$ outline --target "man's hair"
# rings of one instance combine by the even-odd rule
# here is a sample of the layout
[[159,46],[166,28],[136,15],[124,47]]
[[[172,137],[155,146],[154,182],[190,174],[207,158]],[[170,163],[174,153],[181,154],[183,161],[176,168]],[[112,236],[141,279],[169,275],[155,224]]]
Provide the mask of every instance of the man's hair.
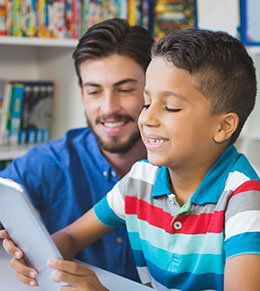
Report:
[[238,137],[247,118],[253,109],[255,104],[256,92],[256,78],[255,69],[252,59],[248,54],[242,42],[234,38],[228,34],[220,31],[216,32],[194,28],[173,32],[168,35],[153,45],[152,52],[152,57],[158,56],[165,57],[167,61],[171,62],[177,67],[188,71],[194,79],[194,84],[198,91],[204,95],[210,102],[211,110],[211,114],[218,114],[231,112],[235,112],[239,118],[239,122],[238,127],[230,139],[230,144],[234,143]]
[[81,87],[82,85],[82,81],[80,73],[80,65],[85,61],[91,59],[97,59],[107,57],[114,54],[130,57],[144,69],[145,72],[151,58],[151,47],[154,41],[152,35],[145,29],[139,26],[130,26],[126,19],[113,18],[94,25],[86,31],[86,32],[81,38],[73,54],[73,57],[76,71]]

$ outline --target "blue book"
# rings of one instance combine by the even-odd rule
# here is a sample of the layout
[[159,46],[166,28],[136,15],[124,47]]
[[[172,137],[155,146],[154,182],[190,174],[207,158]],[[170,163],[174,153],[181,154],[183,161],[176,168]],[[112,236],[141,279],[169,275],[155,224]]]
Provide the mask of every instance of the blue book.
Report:
[[23,83],[13,83],[12,94],[11,103],[10,110],[11,108],[10,117],[10,124],[9,139],[9,143],[12,144],[18,144],[20,127],[22,114],[22,109],[23,97],[24,87]]

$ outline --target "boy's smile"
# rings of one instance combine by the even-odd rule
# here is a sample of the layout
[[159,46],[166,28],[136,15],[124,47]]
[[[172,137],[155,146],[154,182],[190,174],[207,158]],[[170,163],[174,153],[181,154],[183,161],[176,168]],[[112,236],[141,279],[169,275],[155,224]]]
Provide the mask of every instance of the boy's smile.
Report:
[[214,141],[214,135],[219,129],[220,115],[211,115],[210,110],[210,104],[206,97],[199,92],[194,85],[194,79],[189,72],[178,68],[162,57],[155,57],[148,67],[146,75],[146,84],[144,92],[144,97],[145,103],[144,108],[139,117],[139,126],[143,140],[148,152],[148,158],[151,163],[159,166],[164,165],[171,169],[198,169],[198,167],[210,167],[215,161],[216,155],[212,154],[217,145]]

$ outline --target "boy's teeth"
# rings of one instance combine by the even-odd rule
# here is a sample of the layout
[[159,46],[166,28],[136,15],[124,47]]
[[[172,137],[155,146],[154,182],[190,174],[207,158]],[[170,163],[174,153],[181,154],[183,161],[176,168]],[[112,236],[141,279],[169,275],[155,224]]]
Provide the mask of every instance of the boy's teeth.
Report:
[[160,144],[164,142],[164,140],[160,139],[154,139],[148,138],[149,143],[152,144]]
[[107,127],[112,128],[118,127],[123,125],[123,122],[106,122],[103,124]]

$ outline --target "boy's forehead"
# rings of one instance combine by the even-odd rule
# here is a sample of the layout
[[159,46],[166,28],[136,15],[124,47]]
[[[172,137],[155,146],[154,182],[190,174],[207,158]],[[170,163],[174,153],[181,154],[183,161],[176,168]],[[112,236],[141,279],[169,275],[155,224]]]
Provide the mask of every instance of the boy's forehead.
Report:
[[203,97],[203,99],[207,99],[198,89],[198,84],[199,80],[196,80],[200,77],[198,75],[194,76],[190,74],[187,70],[181,69],[177,67],[171,62],[167,61],[166,57],[155,57],[151,62],[148,67],[146,75],[146,82],[144,92],[145,95],[153,95],[155,94],[162,97],[173,97],[183,101],[188,100],[192,101],[199,100],[195,96]]

